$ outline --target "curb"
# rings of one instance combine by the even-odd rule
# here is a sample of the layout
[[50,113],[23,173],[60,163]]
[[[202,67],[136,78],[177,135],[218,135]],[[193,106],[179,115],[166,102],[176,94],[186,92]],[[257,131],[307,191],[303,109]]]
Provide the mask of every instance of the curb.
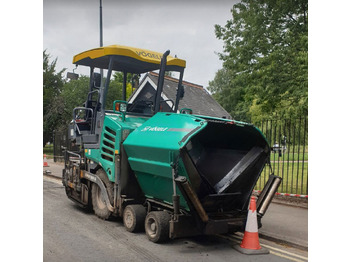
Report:
[[[278,244],[286,246],[291,247],[304,251],[308,252],[308,246],[283,239],[276,237],[271,236],[265,233],[260,233],[260,231],[257,233],[259,234],[259,238],[262,239],[274,242]],[[243,238],[244,234],[244,233],[240,231],[235,233],[236,234],[241,238]]]
[[55,175],[54,176],[50,170],[44,170],[43,172],[43,176],[51,177],[56,179],[61,180],[62,178],[62,177]]
[[286,200],[275,198],[272,201],[272,203],[282,205],[294,207],[306,209],[308,209],[308,205],[307,201],[306,203],[299,202],[295,202],[292,200]]
[[[294,207],[302,208],[304,209],[308,209],[308,198],[303,198],[291,196],[279,195],[274,195],[273,200],[272,198],[272,203],[289,206]],[[253,195],[258,197],[258,193],[253,191]]]
[[304,251],[308,251],[308,246],[306,246],[289,241],[282,239],[281,239],[277,237],[273,237],[266,234],[262,233],[259,232],[259,236],[262,240],[263,239],[271,241],[284,245],[296,248]]

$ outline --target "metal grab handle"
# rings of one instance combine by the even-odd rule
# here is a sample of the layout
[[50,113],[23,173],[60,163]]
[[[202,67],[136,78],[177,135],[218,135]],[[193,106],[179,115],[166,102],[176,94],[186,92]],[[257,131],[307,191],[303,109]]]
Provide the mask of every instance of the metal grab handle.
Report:
[[77,107],[73,109],[73,121],[75,125],[78,129],[79,134],[81,133],[79,127],[75,124],[77,123],[76,118],[76,111],[81,110],[90,111],[91,113],[91,117],[92,117],[90,133],[92,134],[94,129],[94,113],[93,109],[84,107]]
[[73,152],[71,151],[67,151],[69,150],[65,151],[69,154],[74,155],[79,157],[79,162],[81,165],[82,158],[81,160],[81,155]]
[[75,123],[76,117],[76,111],[80,110],[91,111],[91,115],[93,116],[93,110],[91,108],[81,107],[77,107],[73,109],[73,120]]

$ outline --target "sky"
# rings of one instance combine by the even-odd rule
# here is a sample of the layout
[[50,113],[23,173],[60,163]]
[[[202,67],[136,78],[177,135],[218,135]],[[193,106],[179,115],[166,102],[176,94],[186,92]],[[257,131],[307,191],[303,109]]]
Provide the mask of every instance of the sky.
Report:
[[[169,49],[171,55],[186,60],[186,66],[184,80],[207,87],[209,82],[214,79],[216,72],[222,68],[222,62],[216,53],[222,52],[223,41],[216,38],[214,30],[214,24],[224,25],[231,17],[231,7],[239,0],[220,0],[216,1],[202,0],[186,0],[170,1],[152,0],[146,1],[102,0],[103,12],[103,46],[117,44],[146,49],[163,53]],[[99,29],[99,0],[68,0],[59,1],[55,0],[43,0],[43,48],[51,55],[51,59],[57,58],[57,70],[64,68],[71,72],[75,67],[72,63],[73,56],[83,51],[95,48],[100,46]],[[78,67],[75,73],[89,75],[88,68]]]

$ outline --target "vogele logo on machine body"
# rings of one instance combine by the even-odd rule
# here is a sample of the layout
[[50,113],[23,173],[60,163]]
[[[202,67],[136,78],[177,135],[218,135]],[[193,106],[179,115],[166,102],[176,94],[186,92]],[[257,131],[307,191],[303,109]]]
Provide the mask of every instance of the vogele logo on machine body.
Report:
[[145,127],[140,131],[143,132],[147,131],[156,132],[163,132],[169,129],[167,128],[169,127],[162,127],[154,126],[156,127],[147,126]]
[[160,55],[148,52],[142,51],[135,51],[137,55],[150,58],[161,60],[162,57]]

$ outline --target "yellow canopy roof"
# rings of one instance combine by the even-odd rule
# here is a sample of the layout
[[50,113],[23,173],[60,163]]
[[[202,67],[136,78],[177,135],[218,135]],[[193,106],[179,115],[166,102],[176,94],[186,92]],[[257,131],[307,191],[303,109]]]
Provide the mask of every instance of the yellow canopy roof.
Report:
[[[74,56],[73,60],[73,64],[82,65],[99,68],[108,69],[109,61],[110,56],[114,56],[113,70],[120,71],[124,71],[132,73],[143,73],[160,69],[160,64],[163,53],[161,53],[148,50],[118,45],[109,45],[111,46],[100,47],[83,52]],[[167,58],[167,71],[182,71],[186,65],[186,61],[178,58],[175,58],[169,55]]]

